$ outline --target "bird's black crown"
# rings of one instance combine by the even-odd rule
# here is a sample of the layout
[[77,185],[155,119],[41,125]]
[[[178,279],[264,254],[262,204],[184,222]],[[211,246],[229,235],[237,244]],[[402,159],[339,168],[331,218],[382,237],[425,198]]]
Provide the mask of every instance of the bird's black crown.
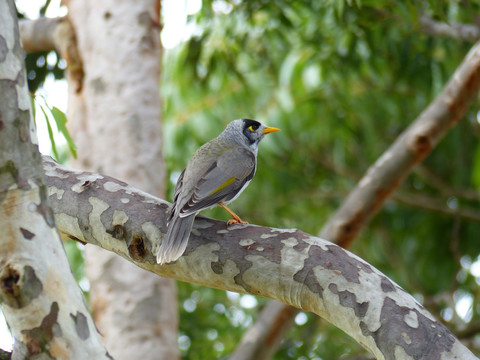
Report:
[[242,119],[244,122],[244,129],[242,130],[248,129],[251,125],[254,129],[255,130],[262,125],[258,121],[250,119]]

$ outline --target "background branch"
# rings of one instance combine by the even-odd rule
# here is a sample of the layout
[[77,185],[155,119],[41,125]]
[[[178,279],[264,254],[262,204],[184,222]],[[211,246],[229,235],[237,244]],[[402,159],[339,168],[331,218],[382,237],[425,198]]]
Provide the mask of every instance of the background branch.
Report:
[[33,20],[19,20],[20,36],[23,48],[26,52],[57,51],[63,59],[67,60],[69,74],[70,84],[77,93],[81,90],[84,76],[83,63],[77,45],[77,41],[74,29],[71,23],[67,17],[55,18],[50,18],[43,17]]
[[393,195],[393,199],[401,203],[414,207],[437,212],[447,215],[454,216],[458,216],[470,220],[477,222],[480,222],[480,212],[464,207],[452,208],[447,205],[447,200],[443,201],[440,199],[434,198],[418,193],[409,193],[402,191]]
[[61,27],[66,25],[65,22],[67,22],[66,17],[58,18],[53,18],[41,17],[34,20],[25,19],[19,20],[19,24],[22,46],[26,52],[39,52],[59,49],[59,35],[61,32]]
[[480,37],[480,28],[476,25],[463,24],[459,23],[452,22],[448,24],[444,22],[439,22],[432,19],[426,16],[422,16],[420,19],[420,25],[422,30],[426,33],[432,36],[450,37],[451,38],[466,41],[473,42],[477,41]]

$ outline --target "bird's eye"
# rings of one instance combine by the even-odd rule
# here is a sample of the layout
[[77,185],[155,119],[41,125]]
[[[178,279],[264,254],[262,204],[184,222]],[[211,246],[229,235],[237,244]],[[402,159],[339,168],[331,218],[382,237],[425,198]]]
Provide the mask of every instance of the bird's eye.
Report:
[[258,125],[252,125],[247,128],[252,132],[256,131],[258,129]]

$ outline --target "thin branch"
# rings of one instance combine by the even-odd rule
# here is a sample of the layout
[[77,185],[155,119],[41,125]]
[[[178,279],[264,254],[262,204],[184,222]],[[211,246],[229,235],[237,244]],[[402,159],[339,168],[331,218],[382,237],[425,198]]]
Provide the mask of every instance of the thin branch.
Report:
[[464,207],[455,209],[448,206],[445,201],[430,197],[423,194],[417,193],[414,194],[403,191],[393,195],[393,199],[401,203],[414,207],[440,213],[451,216],[458,216],[466,219],[471,221],[480,222],[480,212]]
[[433,36],[444,37],[449,37],[454,39],[467,41],[473,43],[480,39],[480,29],[478,26],[474,25],[457,23],[453,22],[449,24],[443,22],[439,22],[432,19],[426,16],[422,16],[420,19],[420,25],[422,30],[429,35]]
[[56,50],[60,56],[68,62],[69,77],[73,82],[74,87],[77,93],[82,89],[84,75],[83,64],[80,54],[77,47],[77,42],[75,32],[71,23],[67,17],[55,18],[43,18],[45,17],[33,20],[23,20],[19,21],[21,42],[23,47],[26,52],[35,52]]
[[19,21],[19,25],[22,45],[24,50],[29,53],[46,51],[57,50],[58,46],[57,47],[59,28],[63,25],[67,18],[49,18],[43,17],[38,19],[32,20],[23,19]]
[[444,325],[437,321],[411,296],[384,275],[363,260],[334,244],[298,230],[270,228],[252,225],[236,225],[228,227],[224,222],[199,216],[195,221],[186,251],[177,262],[166,265],[156,265],[154,253],[165,235],[167,215],[170,204],[113,178],[92,173],[72,170],[57,164],[49,158],[44,157],[43,162],[51,204],[59,230],[66,234],[115,252],[143,268],[159,275],[215,288],[268,297],[298,308],[315,313],[343,330],[379,359],[411,359],[449,358],[478,359],[458,341]]
[[475,201],[480,201],[480,192],[476,190],[472,189],[460,189],[452,187],[426,166],[423,164],[419,164],[415,167],[414,172],[418,175],[427,183],[438,190],[444,195],[450,197],[454,197],[461,198],[466,200]]

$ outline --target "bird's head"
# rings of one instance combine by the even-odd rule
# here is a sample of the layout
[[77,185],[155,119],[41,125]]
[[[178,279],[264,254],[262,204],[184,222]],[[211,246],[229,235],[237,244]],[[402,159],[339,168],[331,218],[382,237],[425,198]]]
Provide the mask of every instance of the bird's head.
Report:
[[280,131],[280,129],[274,127],[270,127],[266,126],[255,120],[249,119],[237,119],[229,123],[224,131],[225,135],[230,137],[241,144],[244,145],[253,150],[256,150],[258,146],[258,143],[262,140],[265,135],[274,132]]

